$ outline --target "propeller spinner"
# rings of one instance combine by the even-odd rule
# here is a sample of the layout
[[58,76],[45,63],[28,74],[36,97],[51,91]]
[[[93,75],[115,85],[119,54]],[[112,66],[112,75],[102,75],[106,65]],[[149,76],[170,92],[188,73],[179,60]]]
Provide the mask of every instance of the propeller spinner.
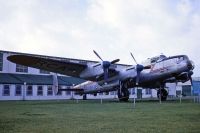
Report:
[[120,61],[120,59],[116,59],[110,62],[111,61],[104,61],[100,56],[94,49],[93,51],[95,54],[102,62],[94,66],[95,67],[101,65],[102,65],[103,70],[104,74],[104,80],[107,81],[108,77],[108,73],[110,65],[113,64],[114,64]]
[[135,67],[137,74],[136,81],[136,85],[140,84],[139,83],[141,70],[142,71],[145,69],[150,69],[150,67],[148,66],[144,66],[140,64],[139,65],[131,52],[130,53],[131,55],[136,64],[136,67]]

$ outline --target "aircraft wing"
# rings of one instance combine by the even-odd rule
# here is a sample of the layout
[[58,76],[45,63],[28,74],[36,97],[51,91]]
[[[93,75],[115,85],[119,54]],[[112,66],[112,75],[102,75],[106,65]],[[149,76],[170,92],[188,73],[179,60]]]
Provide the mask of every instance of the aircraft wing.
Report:
[[43,57],[38,56],[24,55],[12,55],[7,58],[7,59],[12,62],[22,65],[35,68],[44,70],[57,73],[66,75],[70,76],[79,77],[80,73],[86,68],[87,68],[87,64],[84,64],[72,62],[66,60],[62,60],[54,59]]

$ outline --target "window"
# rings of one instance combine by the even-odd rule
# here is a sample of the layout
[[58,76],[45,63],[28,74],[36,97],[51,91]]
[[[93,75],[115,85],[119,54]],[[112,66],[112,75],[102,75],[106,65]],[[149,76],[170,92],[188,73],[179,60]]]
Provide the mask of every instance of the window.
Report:
[[15,91],[15,95],[17,96],[21,96],[22,92],[22,89],[21,85],[16,85],[15,88],[16,86]]
[[183,85],[182,88],[182,95],[185,96],[191,96],[192,95],[191,92],[192,92],[191,87],[190,85]]
[[129,95],[131,94],[131,89],[128,89]]
[[131,94],[131,95],[135,95],[135,88],[133,88]]
[[177,58],[176,63],[178,64],[184,60],[185,59],[181,56]]
[[4,85],[3,91],[3,95],[6,96],[10,96],[10,86],[8,85]]
[[62,86],[58,86],[58,89],[57,95],[62,95],[62,91],[58,90],[62,88],[60,87]]
[[21,65],[17,64],[16,65],[16,72],[21,72],[28,73],[28,67],[26,66]]
[[0,71],[3,71],[3,53],[0,53]]
[[151,94],[151,89],[146,89],[146,93],[147,95]]
[[40,68],[40,73],[43,74],[50,74],[50,72],[45,70],[41,70]]
[[115,91],[112,91],[111,90],[110,95],[115,95]]
[[87,61],[81,60],[78,62],[81,64],[87,65]]
[[28,86],[27,89],[27,93],[26,91],[27,96],[32,96],[33,92],[32,86]]
[[66,95],[71,95],[71,91],[66,91]]
[[62,95],[62,91],[59,91],[58,89],[57,95]]
[[52,86],[48,86],[47,90],[47,94],[48,96],[53,95],[53,91]]
[[38,86],[37,91],[37,95],[39,96],[43,96],[43,87],[42,86]]

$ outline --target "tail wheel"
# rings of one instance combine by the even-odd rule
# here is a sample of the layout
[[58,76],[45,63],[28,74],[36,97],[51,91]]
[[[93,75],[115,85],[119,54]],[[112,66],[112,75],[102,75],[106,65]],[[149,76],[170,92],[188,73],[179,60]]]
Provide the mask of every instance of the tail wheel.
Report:
[[[166,89],[161,89],[161,101],[166,101],[167,99],[168,93]],[[160,98],[160,88],[157,92],[157,97]]]
[[129,94],[130,94],[128,90],[129,89],[122,89],[121,92],[119,88],[118,91],[118,95],[119,101],[122,101],[127,102],[129,98]]

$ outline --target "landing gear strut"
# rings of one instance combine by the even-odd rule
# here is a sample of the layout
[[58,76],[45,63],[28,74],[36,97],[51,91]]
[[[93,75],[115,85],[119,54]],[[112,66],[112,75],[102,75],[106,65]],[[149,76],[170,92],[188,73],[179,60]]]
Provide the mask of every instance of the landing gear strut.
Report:
[[122,101],[127,102],[129,98],[129,93],[128,89],[124,89],[126,88],[122,89],[121,92],[119,88],[118,91],[118,95],[119,101]]
[[166,101],[167,99],[168,93],[166,89],[158,89],[157,92],[157,96],[160,100],[160,90],[161,92],[161,101]]

